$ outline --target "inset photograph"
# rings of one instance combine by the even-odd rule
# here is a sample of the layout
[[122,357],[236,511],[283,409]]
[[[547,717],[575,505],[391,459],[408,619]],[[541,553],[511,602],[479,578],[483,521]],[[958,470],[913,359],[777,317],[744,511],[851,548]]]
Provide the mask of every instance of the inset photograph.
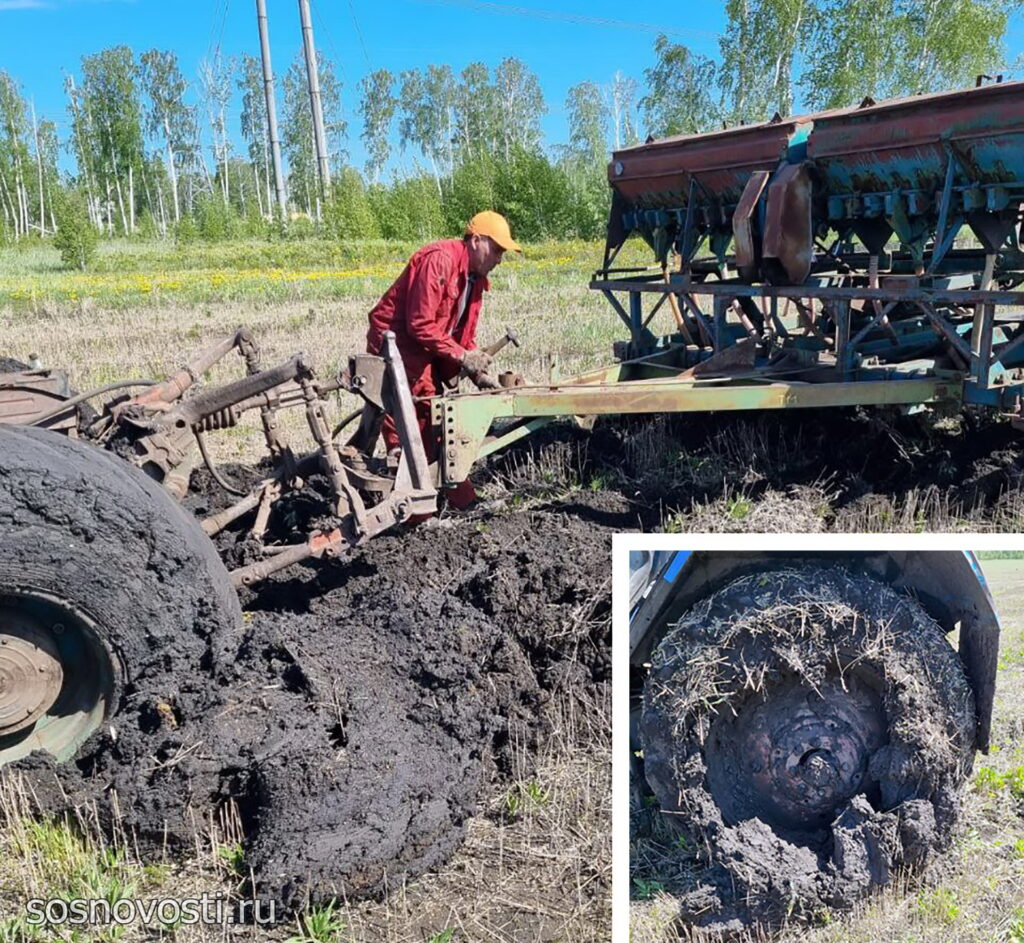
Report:
[[1020,724],[1024,679],[1024,553],[948,551],[801,552],[633,550],[629,553],[630,753],[630,929],[634,941],[729,939],[766,941],[985,940],[1024,938],[1021,880],[1024,873],[1024,733]]

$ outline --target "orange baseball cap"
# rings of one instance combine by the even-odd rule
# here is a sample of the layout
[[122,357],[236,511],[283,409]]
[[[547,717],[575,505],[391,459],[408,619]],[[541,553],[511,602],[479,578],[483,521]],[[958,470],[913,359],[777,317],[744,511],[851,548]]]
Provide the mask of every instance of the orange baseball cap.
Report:
[[465,235],[481,235],[489,237],[503,249],[507,251],[514,251],[522,253],[521,247],[512,238],[508,221],[499,213],[492,211],[482,211],[474,216],[467,225]]

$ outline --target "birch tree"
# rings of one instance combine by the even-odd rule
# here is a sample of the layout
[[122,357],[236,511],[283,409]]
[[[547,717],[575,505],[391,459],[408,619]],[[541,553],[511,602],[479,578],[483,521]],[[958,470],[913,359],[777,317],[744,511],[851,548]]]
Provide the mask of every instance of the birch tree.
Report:
[[143,142],[141,109],[137,87],[138,69],[131,50],[128,46],[116,46],[82,58],[82,100],[92,165],[96,168],[101,196],[105,202],[108,231],[113,232],[114,210],[116,206],[122,232],[129,233],[135,230],[135,180],[141,168],[143,157]]
[[451,68],[446,65],[429,65],[425,72],[409,70],[401,74],[399,96],[399,142],[403,150],[411,144],[417,145],[422,155],[429,163],[440,192],[440,179],[442,175],[450,179],[453,170],[456,124],[457,83]]
[[519,59],[511,57],[503,60],[495,70],[494,97],[496,101],[498,130],[506,163],[510,160],[512,153],[516,149],[530,151],[538,150],[541,141],[540,118],[547,111],[539,81],[535,74]]
[[718,111],[715,102],[716,67],[711,60],[693,53],[684,46],[671,43],[663,33],[655,41],[654,50],[658,58],[655,67],[645,70],[648,92],[639,103],[645,117],[648,133],[656,137],[697,133],[714,129],[718,119]]
[[726,0],[727,28],[720,42],[722,60],[718,78],[724,98],[724,118],[728,124],[743,124],[767,120],[776,112],[785,117],[793,112],[793,77],[795,57],[803,49],[813,50],[815,61],[823,64],[828,61],[819,49],[805,42],[808,31],[808,18],[814,14],[814,0]]
[[366,144],[368,156],[366,170],[372,184],[378,183],[381,172],[390,154],[390,128],[398,102],[393,93],[395,78],[387,69],[380,69],[362,79],[359,86],[361,93],[360,111],[364,127],[361,138]]
[[636,127],[633,112],[636,104],[637,84],[635,79],[624,75],[617,70],[606,90],[610,118],[612,126],[613,145],[615,149],[631,145],[637,142]]
[[173,52],[151,49],[140,56],[142,86],[149,100],[147,127],[150,133],[162,137],[166,154],[166,171],[171,184],[173,217],[176,224],[180,220],[179,169],[186,161],[190,143],[195,137],[195,111],[184,100],[188,85],[179,68],[177,58]]
[[233,57],[224,58],[218,50],[213,59],[203,61],[200,65],[200,81],[210,125],[213,142],[213,150],[223,201],[226,206],[230,200],[230,176],[228,164],[231,154],[231,142],[227,131],[226,112],[231,99],[232,80],[235,69],[235,61]]
[[462,71],[455,93],[456,132],[460,156],[466,158],[480,157],[492,151],[498,139],[497,92],[490,79],[490,74],[486,65],[480,62],[473,62]]
[[[289,191],[296,200],[301,198],[308,213],[312,216],[316,215],[319,202],[313,125],[304,58],[301,48],[284,76],[284,114],[282,142],[288,162]],[[345,156],[344,137],[347,126],[341,111],[341,87],[330,61],[318,53],[318,71],[325,132],[332,169],[339,170]]]
[[603,165],[607,157],[607,138],[610,113],[608,107],[602,100],[601,92],[597,84],[591,81],[585,81],[569,89],[565,106],[568,119],[569,138],[567,151],[571,158],[588,166]]
[[261,215],[269,219],[272,215],[273,197],[270,161],[269,128],[260,60],[248,54],[243,54],[237,86],[242,93],[241,132],[247,144],[248,153],[256,183],[255,190]]
[[13,78],[5,72],[0,72],[0,200],[3,204],[5,216],[16,240],[29,232],[31,211],[27,177],[32,164],[26,138],[27,130],[26,105]]

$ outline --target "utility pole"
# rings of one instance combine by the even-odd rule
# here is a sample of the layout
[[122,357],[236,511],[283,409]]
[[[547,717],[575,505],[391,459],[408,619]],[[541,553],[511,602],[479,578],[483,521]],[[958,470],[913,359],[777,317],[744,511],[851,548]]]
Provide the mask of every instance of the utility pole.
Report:
[[303,38],[304,55],[306,64],[314,131],[314,141],[317,154],[318,173],[320,185],[321,198],[325,200],[329,193],[331,184],[325,137],[322,107],[318,75],[318,70],[308,0],[299,0],[299,7]]
[[273,77],[267,23],[265,0],[256,0],[256,4],[260,39],[263,76],[268,125],[277,198],[282,226],[287,224],[287,200],[281,166],[280,142],[278,137]]

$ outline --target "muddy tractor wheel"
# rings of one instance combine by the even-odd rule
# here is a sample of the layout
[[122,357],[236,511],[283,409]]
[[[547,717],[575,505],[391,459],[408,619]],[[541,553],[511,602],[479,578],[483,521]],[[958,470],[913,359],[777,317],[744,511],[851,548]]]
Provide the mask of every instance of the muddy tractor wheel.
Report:
[[940,628],[915,601],[870,578],[841,569],[800,568],[741,577],[695,607],[670,629],[655,652],[645,689],[641,728],[645,776],[669,821],[704,849],[737,890],[748,919],[770,921],[791,914],[794,907],[844,906],[890,880],[896,869],[915,867],[948,844],[957,811],[957,790],[971,769],[975,729],[974,698],[958,655]]
[[[171,666],[190,662],[193,680],[211,660],[215,637],[240,625],[239,606],[215,549],[195,523],[162,489],[114,456],[47,430],[0,424],[0,674],[0,767],[42,750],[63,762],[77,755],[91,736],[119,711],[140,710],[139,678],[152,685]],[[173,704],[176,694],[168,681],[167,702]]]

